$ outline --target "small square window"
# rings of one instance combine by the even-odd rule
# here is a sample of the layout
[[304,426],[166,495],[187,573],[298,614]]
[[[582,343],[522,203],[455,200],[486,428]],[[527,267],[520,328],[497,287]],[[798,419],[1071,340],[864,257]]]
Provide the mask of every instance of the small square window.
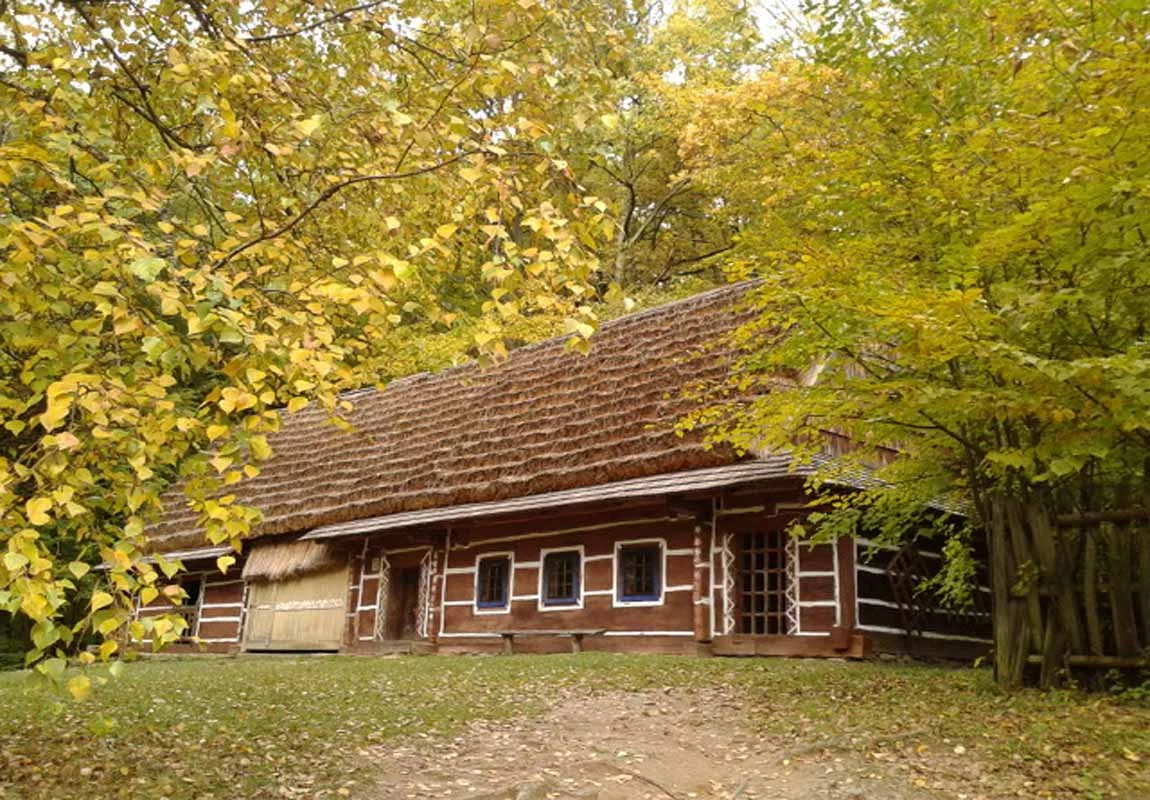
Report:
[[617,567],[617,600],[627,602],[659,601],[661,597],[662,583],[662,546],[657,543],[636,544],[619,547]]
[[579,603],[580,589],[581,553],[577,550],[547,553],[543,559],[542,598],[543,604],[549,606],[575,605]]
[[510,585],[511,565],[510,558],[506,556],[494,556],[481,559],[478,564],[477,577],[476,604],[478,608],[502,608],[507,606],[510,592]]

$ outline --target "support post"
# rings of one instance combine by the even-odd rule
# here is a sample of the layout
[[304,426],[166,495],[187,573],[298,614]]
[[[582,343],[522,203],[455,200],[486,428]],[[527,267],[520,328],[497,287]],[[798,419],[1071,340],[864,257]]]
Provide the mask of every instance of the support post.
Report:
[[707,521],[697,518],[694,530],[693,551],[694,564],[693,585],[693,617],[695,640],[700,643],[711,642],[712,632],[710,628],[711,579],[710,574],[710,527]]

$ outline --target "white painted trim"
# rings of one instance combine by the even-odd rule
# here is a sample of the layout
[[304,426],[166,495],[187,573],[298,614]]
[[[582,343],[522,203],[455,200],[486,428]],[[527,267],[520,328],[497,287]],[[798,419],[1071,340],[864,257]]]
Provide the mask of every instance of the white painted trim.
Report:
[[[199,619],[198,622],[212,623],[221,622],[239,622],[242,618],[239,616],[233,616],[231,617],[208,617]],[[197,632],[199,628],[199,624],[197,624]]]
[[694,605],[704,605],[711,606],[712,604],[710,598],[703,598],[694,601]]
[[898,609],[902,607],[898,603],[891,601],[883,600],[875,598],[859,598],[860,603],[868,605],[886,607]]
[[358,637],[358,641],[374,641],[374,636],[366,636],[366,637],[362,635]]
[[530,595],[526,595],[512,596],[511,600],[514,602],[519,601],[536,601],[539,599],[539,595],[535,594]]
[[[656,607],[664,605],[665,598],[667,547],[665,538],[659,537],[628,540],[617,540],[614,544],[614,558],[612,564],[612,608],[635,607]],[[618,592],[619,554],[622,548],[629,545],[641,545],[643,544],[657,544],[662,555],[659,579],[659,598],[655,600],[648,600],[632,601],[620,600]]]
[[238,602],[236,603],[226,603],[202,604],[198,607],[202,610],[204,609],[225,608],[243,608],[243,602]]
[[584,597],[591,596],[604,596],[611,595],[615,592],[611,589],[602,589],[600,590],[587,590],[583,592]]
[[863,564],[857,564],[858,571],[881,575],[886,575],[887,573],[885,569]]
[[735,508],[726,508],[718,510],[716,513],[721,516],[731,516],[744,514],[761,512],[766,510],[765,506],[759,505],[761,506],[755,506]]
[[685,556],[687,555],[694,556],[694,547],[687,548],[669,549],[665,550],[665,556]]
[[356,612],[373,611],[377,610],[378,606],[376,603],[371,605],[365,606],[362,605],[357,607]]
[[529,569],[533,568],[536,569],[540,568],[541,564],[541,559],[540,561],[524,562],[519,562],[515,564],[515,569]]
[[798,632],[792,635],[808,637],[824,637],[832,635],[829,631],[806,631],[804,632]]
[[451,568],[446,568],[444,574],[447,576],[453,575],[474,574],[476,569],[473,567],[453,567]]
[[[897,552],[901,549],[897,546],[882,544],[870,539],[862,537],[856,537],[855,541],[856,545],[863,544],[865,547]],[[939,553],[918,549],[916,545],[915,549],[918,555],[935,559],[941,559],[944,557]]]
[[810,571],[797,573],[797,578],[818,577],[836,577],[838,572],[831,570],[833,571]]
[[927,631],[912,634],[903,629],[871,625],[858,625],[858,629],[865,631],[894,634],[902,636],[914,636],[931,639],[974,642],[986,644],[991,644],[993,640],[955,634],[944,634]]
[[[585,572],[585,565],[584,546],[580,544],[571,546],[540,549],[538,574],[537,579],[537,611],[548,612],[570,610],[582,610],[584,606]],[[558,553],[569,553],[577,552],[579,557],[578,590],[575,602],[547,605],[544,599],[544,587],[545,571],[542,567],[548,555]]]
[[642,637],[655,636],[694,636],[694,630],[690,631],[607,631],[601,635],[608,636],[638,636]]
[[694,586],[689,584],[687,585],[682,585],[668,586],[664,588],[664,592],[667,593],[676,592],[693,591]]
[[[509,614],[513,600],[515,567],[514,551],[499,551],[477,554],[474,567],[473,594],[472,602],[474,615],[492,615]],[[508,570],[507,602],[501,607],[480,608],[478,598],[478,589],[479,567],[481,561],[496,558],[505,558],[509,561]]]
[[365,581],[368,580],[379,580],[381,573],[372,573],[368,574],[366,573],[361,575],[361,579]]
[[449,601],[444,601],[443,605],[447,607],[466,606],[471,606],[474,604],[472,600],[453,600]]
[[677,518],[669,516],[654,518],[647,518],[632,520],[623,520],[595,525],[587,526],[493,538],[486,538],[479,541],[455,545],[454,550],[465,550],[497,543],[502,543],[537,538],[542,538],[573,533],[603,530],[616,527],[634,526],[643,524],[672,521]]
[[[607,631],[600,635],[613,637],[626,636],[644,637],[659,636],[694,637],[694,631]],[[497,639],[501,638],[501,631],[492,631],[488,632],[453,632],[440,634],[445,638],[476,638]]]
[[380,551],[382,555],[394,555],[412,552],[416,552],[425,550],[434,549],[434,545],[420,545],[402,548],[388,549],[383,549]]
[[[981,618],[991,618],[991,612],[968,611],[964,610],[953,611],[943,608],[923,608],[919,610],[926,613],[934,613],[941,614],[956,613]],[[896,602],[872,598],[859,598],[859,603],[873,606],[886,607],[897,609],[902,607]]]
[[614,558],[613,554],[610,553],[606,554],[601,554],[585,556],[583,561],[588,562],[604,560],[610,560]]
[[799,608],[828,607],[838,607],[837,601],[833,600],[823,600],[821,601],[803,601],[798,604]]
[[[238,643],[240,638],[207,638],[197,637],[198,641],[206,643]],[[143,642],[152,640],[140,640]]]

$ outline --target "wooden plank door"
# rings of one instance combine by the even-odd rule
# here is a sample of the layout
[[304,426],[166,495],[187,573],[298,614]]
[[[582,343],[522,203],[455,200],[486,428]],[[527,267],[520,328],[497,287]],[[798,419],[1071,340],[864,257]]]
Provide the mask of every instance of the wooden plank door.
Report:
[[285,580],[267,583],[254,583],[249,587],[244,638],[244,649],[281,650],[337,650],[342,646],[344,631],[348,576],[346,567]]

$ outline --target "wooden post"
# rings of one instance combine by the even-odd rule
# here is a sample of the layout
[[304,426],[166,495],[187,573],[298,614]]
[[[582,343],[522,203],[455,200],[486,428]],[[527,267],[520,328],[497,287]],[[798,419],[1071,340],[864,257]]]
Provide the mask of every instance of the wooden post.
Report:
[[362,555],[348,552],[348,582],[346,606],[347,611],[344,640],[343,644],[344,648],[355,647],[358,642],[359,620],[359,583],[363,567]]
[[695,640],[700,643],[711,641],[709,603],[712,602],[710,587],[709,538],[710,531],[702,519],[697,519],[694,531],[693,548],[694,552],[693,609],[693,617]]
[[839,626],[850,634],[857,627],[856,610],[856,599],[857,593],[855,560],[856,552],[856,544],[853,536],[845,536],[837,539],[834,545],[837,549],[838,584]]
[[442,551],[436,545],[432,551],[430,583],[427,616],[427,641],[433,644],[437,643],[438,638],[439,612],[442,595],[443,576],[446,566],[447,552],[445,547]]

